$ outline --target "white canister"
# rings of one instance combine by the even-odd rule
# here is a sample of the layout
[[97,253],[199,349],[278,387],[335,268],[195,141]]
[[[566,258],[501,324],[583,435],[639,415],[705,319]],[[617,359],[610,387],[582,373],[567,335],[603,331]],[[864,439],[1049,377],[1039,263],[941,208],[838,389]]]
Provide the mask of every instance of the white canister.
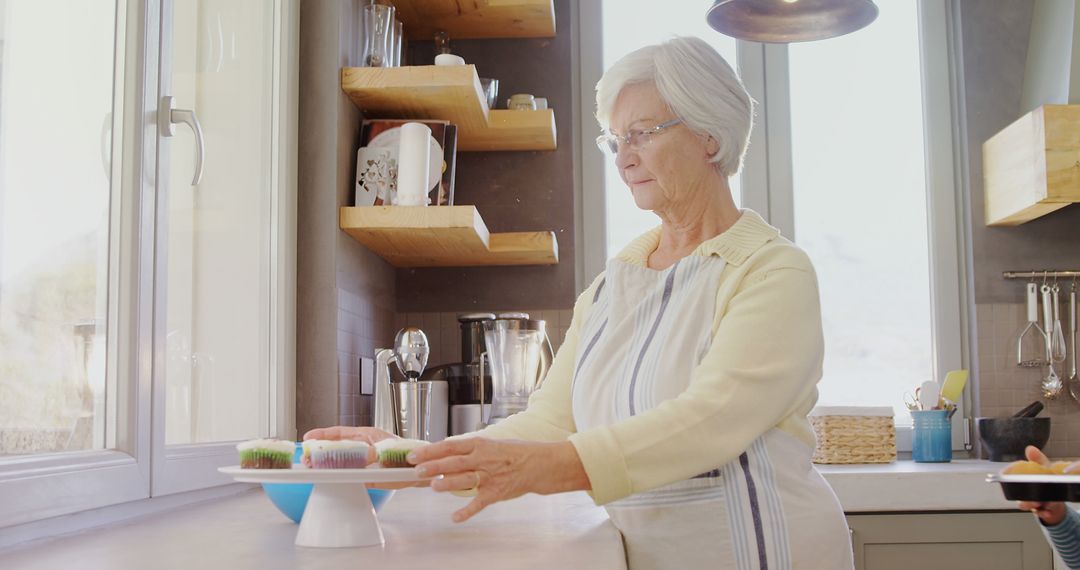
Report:
[[429,179],[430,159],[430,144],[431,132],[429,127],[421,123],[410,122],[402,125],[399,144],[396,200],[394,205],[411,206],[428,206],[428,192],[427,183]]
[[450,435],[460,435],[477,431],[480,427],[481,420],[490,417],[490,404],[484,404],[482,413],[480,404],[461,404],[450,406]]

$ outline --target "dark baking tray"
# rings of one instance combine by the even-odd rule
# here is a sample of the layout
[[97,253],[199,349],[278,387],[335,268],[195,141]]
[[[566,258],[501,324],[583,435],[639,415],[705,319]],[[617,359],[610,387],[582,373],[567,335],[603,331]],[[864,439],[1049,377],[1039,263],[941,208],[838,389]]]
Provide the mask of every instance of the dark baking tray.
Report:
[[1022,501],[1051,501],[1080,502],[1080,475],[1013,475],[993,474],[987,477],[988,482],[999,483],[1006,499]]

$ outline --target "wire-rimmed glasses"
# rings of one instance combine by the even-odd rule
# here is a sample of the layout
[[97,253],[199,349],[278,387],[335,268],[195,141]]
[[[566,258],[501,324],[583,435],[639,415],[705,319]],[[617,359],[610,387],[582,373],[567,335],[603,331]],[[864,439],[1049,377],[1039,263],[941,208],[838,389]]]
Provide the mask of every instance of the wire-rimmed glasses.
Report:
[[647,129],[639,129],[631,130],[625,135],[619,135],[612,133],[605,133],[597,137],[596,142],[599,148],[604,152],[613,156],[617,154],[620,142],[634,150],[639,150],[648,144],[652,136],[660,133],[666,129],[676,125],[682,123],[682,119],[676,118]]

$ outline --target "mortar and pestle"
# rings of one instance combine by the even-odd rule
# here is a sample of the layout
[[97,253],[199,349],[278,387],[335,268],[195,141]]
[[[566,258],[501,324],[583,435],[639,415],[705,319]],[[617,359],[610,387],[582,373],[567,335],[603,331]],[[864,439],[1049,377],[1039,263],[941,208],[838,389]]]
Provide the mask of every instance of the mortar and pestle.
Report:
[[1049,439],[1050,431],[1050,417],[1034,417],[1043,410],[1043,403],[1036,401],[1022,409],[1011,417],[1001,418],[990,418],[982,417],[976,419],[980,439],[989,461],[998,462],[1010,462],[1024,459],[1024,450],[1027,445],[1033,445],[1041,449]]

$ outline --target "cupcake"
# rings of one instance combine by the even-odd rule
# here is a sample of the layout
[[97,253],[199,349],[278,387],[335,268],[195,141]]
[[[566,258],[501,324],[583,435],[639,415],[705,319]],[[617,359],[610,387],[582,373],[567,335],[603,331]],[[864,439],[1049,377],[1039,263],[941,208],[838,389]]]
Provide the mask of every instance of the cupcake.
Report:
[[341,440],[337,441],[315,441],[310,447],[310,459],[311,467],[315,469],[353,469],[364,468],[367,464],[369,447],[365,442],[350,440]]
[[302,448],[301,463],[308,468],[312,467],[311,458],[311,453],[315,446],[324,443],[326,443],[333,440],[305,440],[302,444]]
[[381,466],[388,468],[405,467],[412,467],[405,457],[414,449],[429,444],[425,441],[412,439],[385,439],[375,443],[375,449],[378,455],[378,460]]
[[240,460],[241,468],[248,469],[291,469],[293,456],[295,451],[295,444],[291,441],[271,439],[257,439],[238,444],[237,448],[240,454]]

